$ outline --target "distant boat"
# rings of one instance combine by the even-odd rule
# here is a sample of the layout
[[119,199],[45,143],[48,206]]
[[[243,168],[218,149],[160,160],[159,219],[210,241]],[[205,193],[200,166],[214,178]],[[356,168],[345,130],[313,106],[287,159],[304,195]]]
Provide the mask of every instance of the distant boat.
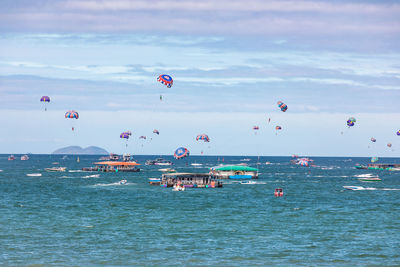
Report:
[[124,185],[127,184],[127,180],[123,179],[125,180],[120,180],[119,183],[120,185]]
[[64,172],[66,171],[66,167],[53,167],[51,168],[45,168],[46,171],[51,172]]
[[247,162],[252,160],[250,158],[246,158],[244,159],[239,160],[242,161],[246,161]]
[[31,174],[26,174],[27,176],[32,177],[39,177],[43,175],[40,173],[29,173]]
[[204,164],[198,163],[192,163],[191,166],[201,166]]
[[80,160],[79,157],[78,155],[77,161],[79,164]]
[[145,164],[146,165],[152,165],[165,166],[169,166],[173,164],[172,162],[162,158],[158,158],[154,160],[147,160]]
[[28,160],[29,160],[29,159],[28,155],[23,155],[23,157],[22,155],[20,159],[23,161]]
[[373,182],[380,181],[382,180],[378,177],[366,177],[362,178],[358,178],[358,180],[366,182]]
[[369,187],[365,188],[361,186],[343,186],[343,188],[350,190],[356,190],[354,191],[363,190],[378,190],[375,188],[371,188]]
[[8,158],[9,161],[15,160],[15,156],[14,155],[10,155]]

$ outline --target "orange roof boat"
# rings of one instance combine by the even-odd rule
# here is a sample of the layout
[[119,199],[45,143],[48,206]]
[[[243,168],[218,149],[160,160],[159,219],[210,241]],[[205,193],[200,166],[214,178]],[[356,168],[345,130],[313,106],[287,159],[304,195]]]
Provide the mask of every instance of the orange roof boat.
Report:
[[117,166],[135,166],[142,165],[135,162],[124,162],[108,161],[103,161],[101,162],[95,162],[94,164],[98,165],[102,165]]

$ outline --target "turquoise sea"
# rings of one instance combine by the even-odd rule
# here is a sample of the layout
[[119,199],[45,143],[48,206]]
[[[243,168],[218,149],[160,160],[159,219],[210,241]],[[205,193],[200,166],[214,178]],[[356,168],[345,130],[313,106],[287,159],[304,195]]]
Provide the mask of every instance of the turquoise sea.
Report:
[[[159,166],[145,166],[144,161],[158,156],[135,156],[136,160],[142,164],[142,173],[100,173],[99,178],[87,177],[96,173],[79,172],[82,167],[90,166],[100,157],[96,156],[80,156],[80,163],[76,163],[76,156],[65,159],[61,156],[45,155],[30,155],[29,161],[7,161],[7,155],[0,155],[0,236],[0,266],[9,266],[190,266],[400,266],[400,191],[386,189],[400,189],[400,172],[354,169],[356,163],[368,164],[369,158],[331,158],[313,157],[316,167],[306,168],[289,164],[291,157],[260,157],[260,177],[255,184],[241,184],[235,181],[224,181],[224,187],[212,189],[189,189],[183,192],[175,192],[168,188],[148,185],[148,177],[160,177]],[[248,165],[257,166],[257,157],[192,156],[179,161],[166,157],[176,163],[173,167],[179,171],[207,172],[209,167],[219,164],[241,163],[240,159],[249,158]],[[364,174],[379,175],[381,182],[360,182],[357,176]],[[373,187],[378,190],[353,191],[343,189],[347,185]],[[63,165],[68,168],[66,172],[48,173],[43,168]],[[274,198],[274,188],[284,188],[284,197]],[[41,173],[42,177],[27,177],[28,173]],[[380,159],[380,162],[400,162],[395,159]],[[190,163],[203,163],[201,168],[193,168]],[[123,186],[116,183],[125,178],[129,183]]]

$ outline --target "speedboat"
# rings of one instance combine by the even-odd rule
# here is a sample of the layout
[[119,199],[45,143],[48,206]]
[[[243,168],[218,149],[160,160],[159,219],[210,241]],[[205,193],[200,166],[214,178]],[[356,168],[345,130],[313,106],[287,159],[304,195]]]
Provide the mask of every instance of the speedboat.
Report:
[[372,188],[368,187],[365,188],[361,186],[343,186],[343,188],[350,190],[356,190],[354,191],[363,190],[377,190],[376,188]]
[[249,184],[256,184],[256,182],[254,181],[241,181],[240,184],[246,184],[244,185]]
[[373,182],[380,181],[382,180],[378,177],[366,177],[362,178],[358,178],[358,180],[365,182]]
[[50,168],[45,168],[46,171],[51,172],[64,172],[66,171],[66,167],[52,167]]
[[198,163],[192,163],[191,166],[201,166],[204,164]]
[[31,174],[26,174],[27,176],[32,177],[40,177],[43,175],[40,173],[29,173]]
[[10,155],[8,158],[9,161],[14,160],[15,160],[15,156],[14,155]]
[[120,185],[124,185],[127,184],[127,180],[123,179],[124,180],[120,180],[119,183]]
[[23,157],[22,155],[20,159],[23,161],[28,160],[29,160],[29,159],[28,155],[23,155]]
[[158,158],[154,160],[147,160],[145,164],[148,165],[152,165],[165,166],[169,166],[173,164],[172,162],[162,158]]

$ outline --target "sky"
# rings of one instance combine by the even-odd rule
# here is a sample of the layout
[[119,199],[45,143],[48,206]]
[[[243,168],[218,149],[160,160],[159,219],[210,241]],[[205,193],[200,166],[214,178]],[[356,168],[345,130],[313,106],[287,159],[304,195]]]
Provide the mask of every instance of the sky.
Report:
[[[171,155],[177,147],[185,146],[195,155],[233,155],[288,156],[294,154],[309,156],[377,156],[398,157],[400,152],[400,137],[395,134],[400,128],[400,3],[396,1],[271,1],[261,0],[239,1],[214,0],[196,1],[151,1],[121,0],[111,1],[79,0],[53,1],[3,0],[0,6],[0,135],[0,153],[48,153],[67,145],[98,146],[115,153]],[[175,81],[171,89],[156,81],[159,74],[170,74]],[[67,110],[79,111],[80,118],[75,121],[63,118]],[[129,129],[133,134],[126,147],[118,134]],[[196,142],[196,134],[209,134],[210,143]],[[39,98],[47,94],[51,99],[46,111]],[[350,117],[355,117],[357,121],[354,127],[348,128],[345,121]],[[278,100],[288,104],[287,112],[281,112],[277,105]],[[256,132],[251,129],[255,124],[261,128]],[[161,135],[153,135],[153,129],[158,129]],[[377,143],[370,143],[370,137],[376,137]],[[276,125],[283,127],[281,131],[275,132]],[[138,139],[141,135],[147,136],[147,140]],[[390,150],[386,143],[393,143]]]

